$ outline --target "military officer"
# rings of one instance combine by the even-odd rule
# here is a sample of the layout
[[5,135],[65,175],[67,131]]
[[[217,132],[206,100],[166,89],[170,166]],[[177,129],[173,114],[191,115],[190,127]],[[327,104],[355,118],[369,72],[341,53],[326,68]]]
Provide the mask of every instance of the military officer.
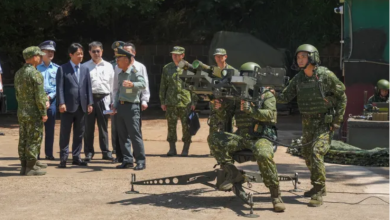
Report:
[[54,56],[56,44],[54,41],[49,40],[42,42],[39,46],[40,48],[46,55],[43,56],[43,62],[37,66],[37,70],[41,72],[44,79],[44,89],[48,99],[50,103],[50,107],[47,111],[48,120],[44,123],[45,127],[45,159],[50,160],[54,160],[53,152],[54,134],[55,129],[56,109],[57,105],[56,104],[56,78],[57,70],[59,66],[52,62]]
[[42,62],[42,58],[45,54],[39,47],[34,46],[23,49],[23,57],[26,62],[23,67],[16,72],[15,77],[15,86],[16,98],[18,102],[18,109],[17,114],[20,127],[19,134],[19,141],[18,150],[22,168],[21,167],[20,175],[44,175],[47,173],[40,168],[46,168],[47,164],[41,164],[37,159],[40,149],[43,133],[43,123],[47,121],[48,117],[47,118],[48,99],[43,87],[44,80],[42,74],[35,68]]
[[176,147],[177,135],[176,129],[178,117],[181,121],[183,134],[182,140],[184,144],[181,156],[188,156],[188,154],[191,142],[191,135],[189,132],[187,118],[189,114],[189,110],[195,110],[197,100],[197,96],[182,88],[182,82],[179,76],[183,70],[178,67],[179,62],[185,57],[185,48],[178,46],[174,46],[171,54],[173,61],[164,66],[162,72],[159,95],[162,110],[166,112],[166,116],[168,124],[168,131],[167,140],[171,146],[166,156],[173,156],[177,155]]
[[[123,161],[123,156],[120,148],[119,139],[116,127],[116,121],[117,115],[115,114],[111,116],[111,137],[113,150],[112,153],[116,155],[116,159],[115,157],[114,162],[117,162],[122,163]],[[112,104],[114,103],[114,99],[116,95],[118,89],[117,80],[115,83],[115,79],[117,79],[118,75],[122,70],[117,66],[116,59],[110,62],[113,65],[114,69],[114,82],[112,94],[113,94]],[[112,44],[111,48],[114,50],[114,54],[117,55],[117,49],[119,48],[123,48],[125,42],[121,41],[116,41]]]
[[[116,126],[120,142],[120,145],[123,157],[123,161],[121,165],[117,166],[117,168],[126,168],[133,167],[133,157],[130,149],[132,143],[133,146],[133,154],[137,164],[134,170],[142,170],[146,168],[145,161],[145,154],[143,141],[139,126],[140,108],[140,94],[142,90],[146,88],[146,84],[142,74],[138,73],[133,64],[134,62],[134,55],[127,51],[119,47],[116,55],[118,67],[123,70],[118,76],[118,87],[112,111],[117,112]],[[130,141],[127,141],[129,137]]]
[[[236,151],[244,149],[251,149],[256,159],[265,184],[270,189],[273,206],[276,212],[281,212],[286,209],[281,198],[280,193],[278,175],[276,166],[273,160],[273,144],[270,140],[276,140],[276,134],[275,125],[277,121],[276,99],[271,92],[263,88],[259,102],[249,102],[241,100],[238,105],[234,105],[234,116],[236,121],[237,131],[234,133],[221,131],[213,133],[209,140],[209,144],[213,154],[216,159],[221,166],[228,174],[225,181],[218,188],[223,191],[230,190],[233,186],[234,180],[239,177],[240,173],[234,173],[233,168],[233,161],[230,155]],[[215,100],[215,108],[216,114],[224,114],[220,100]],[[248,71],[248,66],[252,64],[244,63],[241,69],[246,72],[254,71],[254,68]],[[253,67],[258,66],[256,63]]]
[[368,99],[368,104],[372,104],[374,102],[384,102],[388,103],[389,101],[389,81],[385,79],[382,79],[377,82],[377,84],[375,94]]
[[334,130],[339,127],[344,115],[347,101],[344,84],[337,78],[335,74],[325,67],[319,66],[320,62],[320,58],[318,50],[314,46],[307,44],[303,44],[297,48],[293,62],[293,67],[300,70],[298,74],[294,77],[281,93],[276,95],[277,101],[281,103],[287,103],[295,97],[297,97],[298,106],[302,116],[303,134],[302,147],[302,155],[311,173],[311,183],[314,187],[303,194],[307,197],[312,197],[308,205],[312,207],[317,207],[323,204],[322,196],[326,195],[325,183],[326,177],[324,161],[324,155],[328,152],[333,135]]

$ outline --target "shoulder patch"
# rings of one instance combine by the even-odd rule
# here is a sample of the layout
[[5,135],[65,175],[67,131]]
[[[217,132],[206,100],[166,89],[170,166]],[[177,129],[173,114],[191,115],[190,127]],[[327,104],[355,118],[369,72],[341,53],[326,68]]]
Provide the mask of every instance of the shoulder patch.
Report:
[[43,79],[44,81],[42,74],[38,71],[34,71],[32,74],[32,78],[35,83],[39,85],[43,84]]

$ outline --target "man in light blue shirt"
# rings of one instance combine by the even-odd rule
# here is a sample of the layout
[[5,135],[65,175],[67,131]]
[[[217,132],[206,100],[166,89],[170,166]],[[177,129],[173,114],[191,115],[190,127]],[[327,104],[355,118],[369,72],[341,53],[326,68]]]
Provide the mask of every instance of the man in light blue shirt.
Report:
[[54,132],[55,128],[56,108],[56,78],[57,70],[59,66],[52,62],[54,55],[56,45],[54,41],[49,40],[40,44],[39,46],[42,51],[46,53],[43,57],[43,63],[37,66],[37,70],[41,72],[43,76],[44,80],[44,89],[47,95],[50,102],[50,106],[47,111],[48,120],[45,123],[45,155],[46,155],[45,159],[51,160],[55,159],[53,155]]

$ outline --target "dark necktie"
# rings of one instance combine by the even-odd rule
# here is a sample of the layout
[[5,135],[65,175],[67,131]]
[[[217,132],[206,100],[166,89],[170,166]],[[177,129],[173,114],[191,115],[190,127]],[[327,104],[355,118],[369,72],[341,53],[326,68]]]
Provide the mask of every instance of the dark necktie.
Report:
[[78,83],[79,81],[79,67],[77,64],[75,67],[75,72],[77,80]]

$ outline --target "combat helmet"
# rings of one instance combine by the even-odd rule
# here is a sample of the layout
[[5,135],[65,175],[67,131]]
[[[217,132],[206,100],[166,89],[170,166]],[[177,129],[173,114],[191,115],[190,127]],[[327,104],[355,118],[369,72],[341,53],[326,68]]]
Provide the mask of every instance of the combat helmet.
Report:
[[240,68],[240,75],[247,75],[247,76],[252,74],[252,73],[256,71],[256,72],[261,68],[259,64],[252,62],[248,62],[243,64],[242,64]]
[[296,50],[293,61],[292,69],[296,70],[299,69],[300,69],[299,67],[297,61],[297,54],[300,52],[308,52],[308,64],[303,68],[301,68],[301,69],[305,69],[309,63],[314,65],[318,65],[321,63],[320,60],[320,56],[318,50],[313,45],[307,44],[302,44],[304,45],[300,45]]
[[381,89],[388,90],[389,90],[389,81],[385,79],[382,79],[377,82],[376,90],[378,93]]

